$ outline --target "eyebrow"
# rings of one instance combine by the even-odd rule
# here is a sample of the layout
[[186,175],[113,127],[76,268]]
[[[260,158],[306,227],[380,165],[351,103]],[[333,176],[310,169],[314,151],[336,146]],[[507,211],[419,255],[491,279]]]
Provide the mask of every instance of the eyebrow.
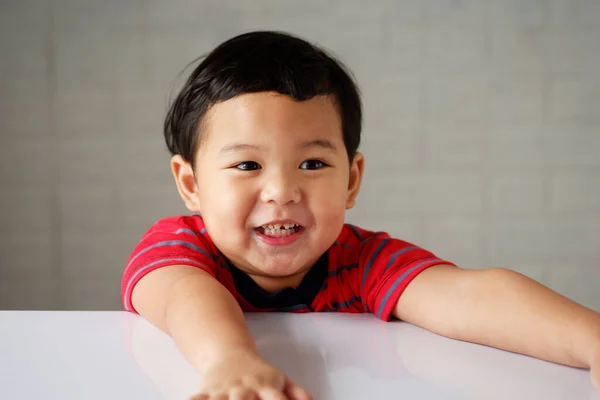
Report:
[[299,147],[304,149],[307,148],[315,147],[327,149],[334,151],[336,151],[336,147],[331,141],[324,139],[314,139],[316,140],[312,140],[301,143]]
[[261,146],[241,143],[235,143],[224,146],[219,152],[220,154],[233,153],[242,151],[247,150],[261,150],[262,148]]
[[[262,150],[264,147],[256,145],[241,143],[233,143],[225,146],[218,152],[221,154],[233,153],[240,152],[246,150]],[[298,147],[304,149],[314,147],[328,149],[334,151],[338,148],[330,141],[325,139],[314,139],[316,140],[311,140],[300,143]]]

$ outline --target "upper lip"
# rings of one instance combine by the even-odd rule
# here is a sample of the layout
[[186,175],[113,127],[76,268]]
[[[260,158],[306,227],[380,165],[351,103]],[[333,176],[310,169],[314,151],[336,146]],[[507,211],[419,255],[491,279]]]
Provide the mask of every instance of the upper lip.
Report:
[[295,220],[291,219],[279,219],[277,220],[273,220],[263,224],[262,224],[257,227],[261,227],[269,225],[274,225],[279,224],[277,225],[291,224],[295,224],[299,226],[302,226],[302,224]]

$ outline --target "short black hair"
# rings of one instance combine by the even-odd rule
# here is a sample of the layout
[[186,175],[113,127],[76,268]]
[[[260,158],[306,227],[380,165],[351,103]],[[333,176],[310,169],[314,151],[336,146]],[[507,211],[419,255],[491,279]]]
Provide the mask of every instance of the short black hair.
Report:
[[302,39],[283,32],[269,31],[253,31],[236,36],[222,43],[209,53],[193,71],[170,107],[164,123],[164,136],[171,155],[179,154],[194,167],[194,154],[201,141],[203,118],[211,106],[245,93],[274,92],[289,96],[298,101],[308,100],[318,95],[330,95],[334,97],[341,121],[343,137],[349,160],[352,161],[360,143],[362,120],[362,108],[359,90],[351,74],[340,61],[322,49]]

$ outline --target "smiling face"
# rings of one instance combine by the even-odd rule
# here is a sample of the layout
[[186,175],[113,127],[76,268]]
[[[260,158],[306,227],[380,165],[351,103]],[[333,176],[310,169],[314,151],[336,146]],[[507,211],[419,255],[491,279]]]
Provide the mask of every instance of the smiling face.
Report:
[[336,240],[344,223],[345,210],[353,206],[360,184],[364,159],[359,152],[349,164],[342,133],[340,118],[333,100],[330,96],[318,96],[306,101],[298,102],[287,96],[269,92],[242,95],[215,105],[208,111],[203,126],[203,139],[196,155],[194,176],[189,165],[178,156],[173,157],[172,166],[180,193],[190,210],[201,213],[208,233],[216,246],[235,266],[247,273],[265,290],[272,291],[288,286],[296,286],[314,263]]

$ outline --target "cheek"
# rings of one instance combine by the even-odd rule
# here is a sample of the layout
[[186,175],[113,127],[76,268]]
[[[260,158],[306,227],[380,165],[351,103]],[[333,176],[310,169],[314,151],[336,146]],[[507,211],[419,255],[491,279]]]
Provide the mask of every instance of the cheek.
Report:
[[325,220],[333,222],[344,219],[347,194],[347,189],[342,180],[337,180],[335,181],[330,181],[316,187],[311,196],[311,207],[313,211],[321,220]]
[[209,184],[201,188],[203,192],[201,196],[201,202],[205,198],[203,210],[207,217],[215,221],[219,226],[228,225],[238,225],[244,222],[253,206],[253,192],[249,187],[226,177],[214,177]]

